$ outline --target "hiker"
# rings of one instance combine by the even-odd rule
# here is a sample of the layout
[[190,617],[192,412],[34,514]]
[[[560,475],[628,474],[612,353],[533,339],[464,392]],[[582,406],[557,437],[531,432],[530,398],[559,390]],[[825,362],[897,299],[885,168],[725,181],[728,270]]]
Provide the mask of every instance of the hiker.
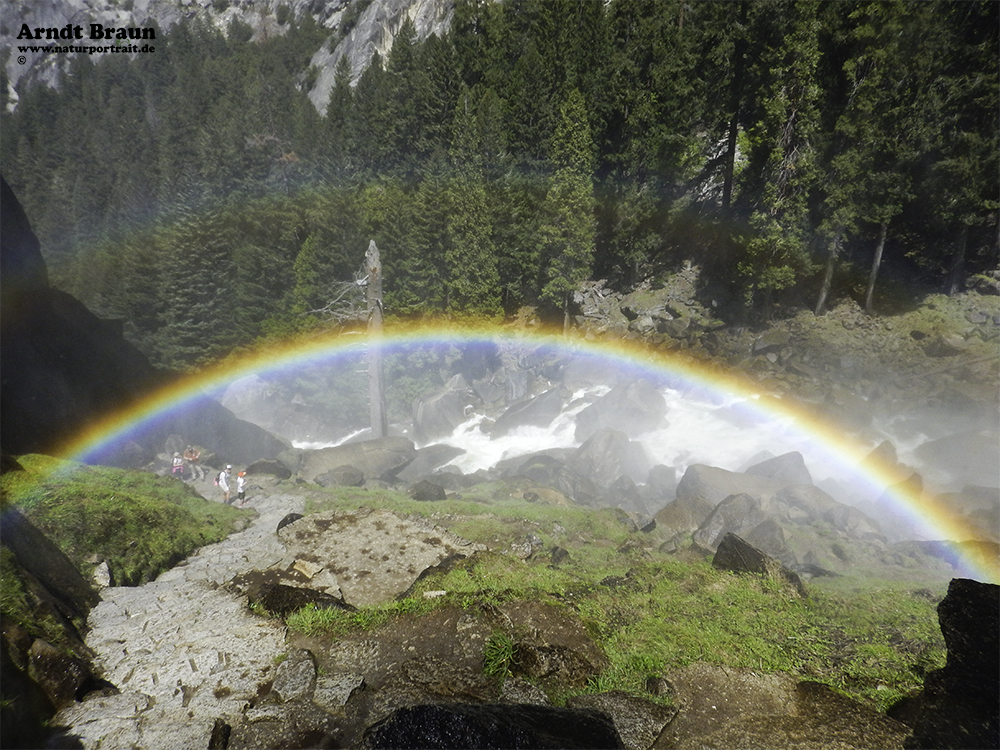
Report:
[[205,475],[205,470],[199,465],[200,451],[190,445],[185,450],[183,456],[189,467],[192,478],[196,480],[204,479]]
[[184,466],[184,461],[179,452],[175,452],[172,461],[172,475],[183,480]]
[[230,493],[229,478],[231,473],[232,467],[231,465],[227,465],[225,469],[220,472],[216,482],[223,492],[223,502],[226,504],[230,504]]
[[242,507],[246,504],[245,497],[246,485],[247,483],[245,470],[238,473],[237,482],[237,497],[239,501],[239,505]]

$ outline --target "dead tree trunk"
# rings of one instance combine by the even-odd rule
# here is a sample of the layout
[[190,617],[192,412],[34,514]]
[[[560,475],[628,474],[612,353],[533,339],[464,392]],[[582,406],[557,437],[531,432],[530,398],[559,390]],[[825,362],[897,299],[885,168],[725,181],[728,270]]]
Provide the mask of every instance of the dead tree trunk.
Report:
[[965,278],[965,261],[968,238],[968,225],[963,223],[959,233],[959,237],[949,270],[948,274],[947,291],[948,296],[954,296],[962,290]]
[[838,225],[831,240],[829,253],[819,296],[815,310],[815,315],[819,315],[823,314],[826,301],[830,291],[834,271],[839,254],[843,233],[843,227]]
[[377,439],[387,436],[387,423],[381,349],[383,315],[382,300],[382,271],[378,249],[374,240],[371,240],[365,257],[368,324],[368,359],[370,410],[372,438]]
[[875,284],[883,253],[887,232],[887,228],[888,222],[882,222],[880,226],[880,233],[878,242],[872,262],[865,299],[865,313],[870,317],[873,311],[873,296]]
[[724,211],[729,210],[732,197],[735,167],[740,108],[743,95],[743,81],[746,64],[744,59],[747,44],[746,35],[746,27],[749,3],[745,0],[741,3],[739,20],[737,28],[737,38],[734,48],[733,65],[735,70],[731,86],[730,99],[730,107],[731,113],[727,137],[727,148],[724,166],[722,205]]

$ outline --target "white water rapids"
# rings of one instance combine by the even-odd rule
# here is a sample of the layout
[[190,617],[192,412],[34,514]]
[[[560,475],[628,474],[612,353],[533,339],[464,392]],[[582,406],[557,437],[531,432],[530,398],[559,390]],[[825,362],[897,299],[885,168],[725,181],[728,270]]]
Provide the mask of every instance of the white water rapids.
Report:
[[[720,396],[717,392],[704,397],[670,388],[660,388],[667,405],[665,426],[634,437],[643,446],[651,465],[660,464],[675,468],[678,479],[691,464],[705,464],[733,471],[743,471],[751,465],[771,457],[794,451],[801,453],[814,481],[840,500],[854,504],[874,500],[882,489],[869,485],[848,487],[843,484],[846,475],[857,468],[813,432],[790,417],[756,407],[754,398],[736,395]],[[489,421],[484,414],[475,411],[448,436],[432,442],[461,448],[466,452],[449,463],[467,474],[492,467],[503,460],[553,449],[573,449],[581,445],[575,436],[576,416],[595,400],[611,390],[606,385],[577,390],[563,410],[547,427],[520,426],[501,436],[493,437],[488,432]],[[866,439],[859,442],[861,456],[884,439],[892,439],[901,460],[912,460],[912,451],[928,438],[925,434],[905,439],[882,430],[872,429]],[[315,449],[342,445],[366,431],[357,430],[336,441],[327,443],[293,442],[296,448]]]

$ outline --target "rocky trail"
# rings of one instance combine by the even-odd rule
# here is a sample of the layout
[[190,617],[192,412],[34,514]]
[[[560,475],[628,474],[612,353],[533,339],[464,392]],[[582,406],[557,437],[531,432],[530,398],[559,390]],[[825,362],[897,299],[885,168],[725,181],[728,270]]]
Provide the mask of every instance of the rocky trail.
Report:
[[95,661],[107,680],[119,688],[120,694],[95,695],[58,713],[52,725],[66,727],[66,740],[76,735],[86,748],[208,748],[216,719],[235,721],[264,686],[274,679],[280,655],[286,654],[285,628],[281,621],[256,616],[246,608],[244,599],[223,586],[238,574],[279,564],[288,553],[274,530],[287,513],[302,513],[303,498],[287,494],[277,494],[251,501],[258,514],[248,528],[205,548],[142,587],[111,587],[102,592],[103,601],[91,612],[86,643],[96,654]]

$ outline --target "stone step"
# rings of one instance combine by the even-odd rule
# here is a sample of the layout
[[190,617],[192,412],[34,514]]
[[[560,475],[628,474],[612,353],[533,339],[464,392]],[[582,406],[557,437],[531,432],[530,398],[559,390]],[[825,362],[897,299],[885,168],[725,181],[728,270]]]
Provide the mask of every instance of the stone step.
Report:
[[247,529],[202,549],[154,581],[139,587],[111,587],[102,591],[102,602],[90,612],[87,644],[95,653],[95,663],[105,678],[123,692],[113,696],[95,695],[58,713],[54,721],[79,737],[83,748],[157,750],[164,748],[207,748],[216,717],[236,721],[263,685],[273,680],[278,656],[285,653],[285,628],[280,621],[257,616],[247,609],[244,599],[220,587],[239,573],[290,563],[284,545],[274,532],[279,521],[291,512],[303,512],[302,499],[279,495],[256,502],[259,515]]

